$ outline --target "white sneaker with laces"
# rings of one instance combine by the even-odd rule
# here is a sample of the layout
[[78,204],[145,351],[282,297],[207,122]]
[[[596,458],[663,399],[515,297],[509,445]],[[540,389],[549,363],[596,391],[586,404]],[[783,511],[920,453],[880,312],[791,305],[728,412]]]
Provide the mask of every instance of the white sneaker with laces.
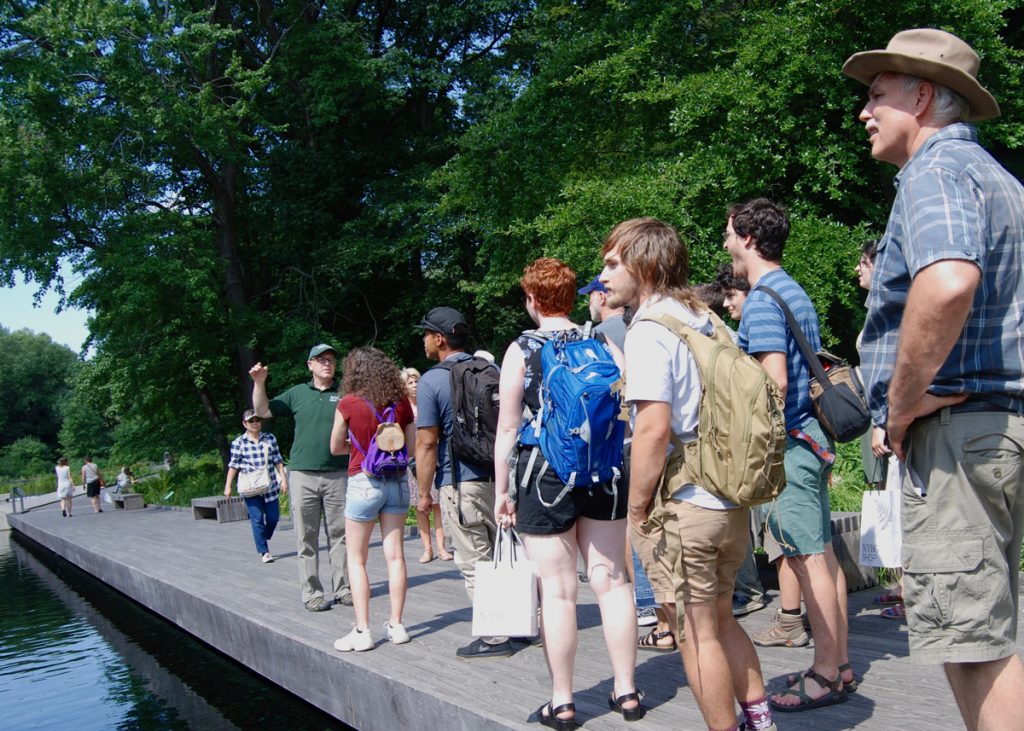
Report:
[[341,652],[357,651],[358,652],[367,651],[373,649],[374,645],[371,634],[368,628],[361,631],[353,625],[352,631],[347,635],[338,639],[334,643],[335,649]]
[[269,563],[274,562],[274,558],[270,552],[267,552],[262,555],[261,559],[263,563]]
[[390,641],[394,644],[404,644],[410,642],[410,637],[404,627],[401,623],[393,624],[385,621],[384,626],[385,630]]

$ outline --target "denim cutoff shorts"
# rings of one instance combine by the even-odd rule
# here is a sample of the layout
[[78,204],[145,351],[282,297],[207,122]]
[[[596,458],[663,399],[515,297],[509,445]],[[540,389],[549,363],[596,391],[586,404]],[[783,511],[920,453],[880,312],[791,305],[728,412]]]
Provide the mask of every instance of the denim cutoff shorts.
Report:
[[363,522],[375,521],[380,513],[400,514],[407,514],[409,503],[409,491],[407,478],[404,474],[399,476],[378,478],[362,473],[349,476],[346,493],[345,517],[350,519]]

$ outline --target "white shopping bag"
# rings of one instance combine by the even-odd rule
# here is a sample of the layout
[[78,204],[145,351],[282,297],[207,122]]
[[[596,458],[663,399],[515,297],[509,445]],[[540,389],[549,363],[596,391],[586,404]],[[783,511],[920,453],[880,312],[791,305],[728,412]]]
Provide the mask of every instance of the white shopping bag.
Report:
[[102,502],[109,504],[113,504],[113,498],[112,493],[115,489],[111,487],[112,488],[101,488],[101,496]]
[[861,517],[861,534],[859,563],[864,566],[888,568],[901,568],[901,554],[902,540],[900,519],[902,499],[899,463],[894,457],[890,457],[884,490],[867,490],[863,493]]
[[536,563],[527,559],[522,542],[512,529],[501,529],[498,533],[493,560],[476,562],[473,608],[472,635],[479,637],[532,637],[538,633],[538,591]]

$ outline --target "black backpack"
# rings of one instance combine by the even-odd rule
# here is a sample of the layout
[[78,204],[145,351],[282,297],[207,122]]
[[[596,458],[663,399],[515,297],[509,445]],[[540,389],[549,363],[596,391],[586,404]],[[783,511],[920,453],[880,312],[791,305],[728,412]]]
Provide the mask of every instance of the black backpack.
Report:
[[459,460],[472,463],[492,473],[494,469],[494,447],[499,408],[499,371],[493,363],[483,358],[472,357],[467,359],[445,361],[436,366],[450,371],[452,422],[452,430],[449,439],[449,447]]

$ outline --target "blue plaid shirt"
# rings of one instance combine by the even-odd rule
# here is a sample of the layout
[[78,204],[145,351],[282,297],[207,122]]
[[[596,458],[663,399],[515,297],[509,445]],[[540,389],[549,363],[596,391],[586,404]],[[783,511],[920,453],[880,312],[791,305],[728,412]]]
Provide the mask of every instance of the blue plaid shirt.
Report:
[[[233,468],[241,472],[250,472],[265,467],[269,467],[270,479],[270,487],[263,497],[268,501],[276,500],[281,492],[274,466],[283,462],[276,438],[270,433],[261,433],[259,442],[254,442],[244,433],[231,442],[230,448],[230,459],[228,467]],[[269,466],[264,457],[264,444],[268,447],[267,455],[269,459]]]
[[920,270],[940,260],[962,260],[976,263],[983,274],[965,327],[928,390],[936,396],[963,393],[981,394],[992,403],[1019,411],[1024,403],[1024,187],[978,144],[975,127],[959,122],[945,127],[928,139],[895,177],[897,195],[877,256],[860,350],[862,371],[875,424],[884,425],[887,420],[887,392],[895,364],[900,326],[911,282]]
[[741,349],[754,356],[760,353],[780,352],[786,354],[787,390],[785,397],[786,430],[803,429],[814,416],[810,395],[810,367],[788,327],[785,315],[777,302],[768,294],[757,289],[761,286],[769,287],[780,295],[790,309],[812,349],[816,351],[821,349],[818,318],[812,302],[801,286],[785,270],[779,269],[764,274],[755,284],[744,303],[738,336],[738,344]]

